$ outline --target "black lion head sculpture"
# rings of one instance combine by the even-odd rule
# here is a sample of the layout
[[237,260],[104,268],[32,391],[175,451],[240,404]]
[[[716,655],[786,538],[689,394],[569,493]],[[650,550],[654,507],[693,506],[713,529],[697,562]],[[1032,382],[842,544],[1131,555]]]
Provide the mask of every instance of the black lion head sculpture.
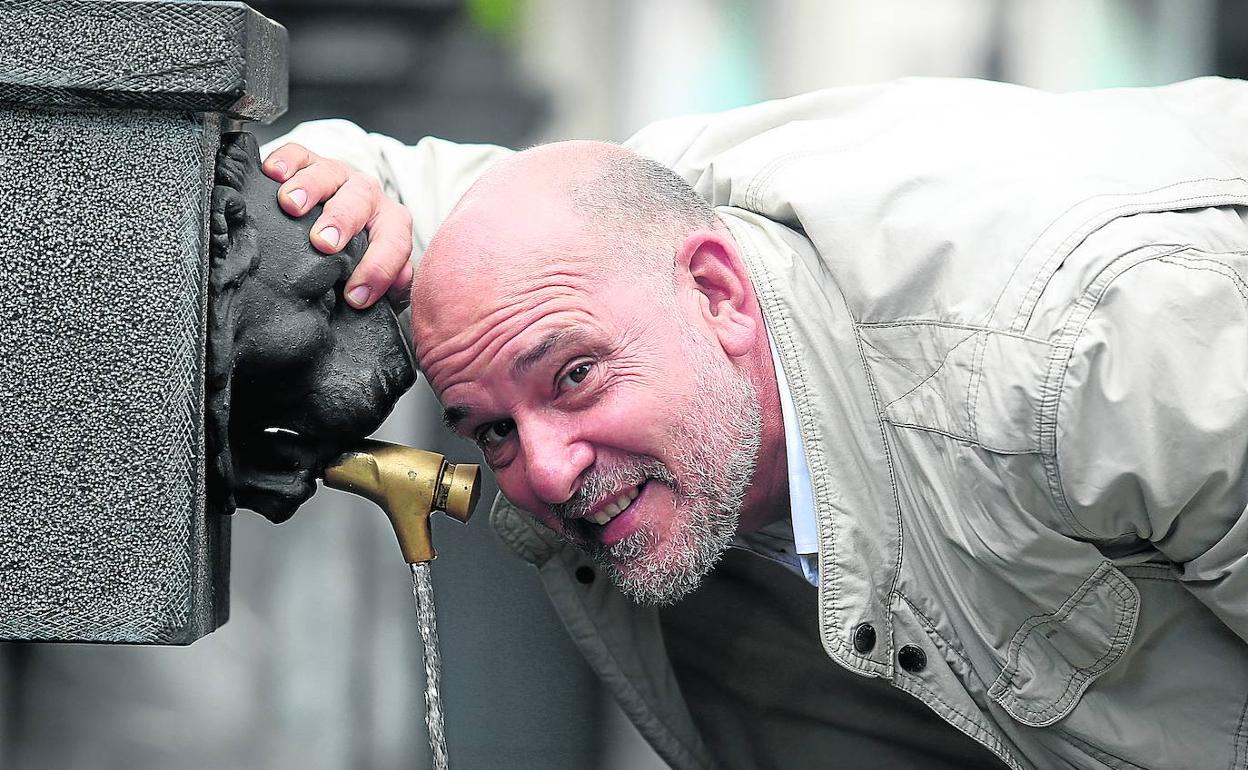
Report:
[[411,353],[393,306],[385,298],[363,312],[349,307],[341,296],[345,282],[367,248],[363,233],[338,254],[329,257],[313,249],[308,236],[321,207],[299,218],[289,217],[277,205],[278,183],[262,174],[257,143],[250,133],[225,134],[218,156],[211,212],[206,408],[209,500],[216,510],[232,512],[236,506],[251,509],[274,521],[284,521],[313,494],[325,464],[355,441],[375,431],[415,378]]

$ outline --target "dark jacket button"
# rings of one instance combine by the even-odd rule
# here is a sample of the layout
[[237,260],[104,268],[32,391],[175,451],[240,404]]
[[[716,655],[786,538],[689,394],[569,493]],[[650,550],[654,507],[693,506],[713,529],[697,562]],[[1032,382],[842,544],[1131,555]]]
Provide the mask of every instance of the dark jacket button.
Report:
[[589,584],[593,582],[595,578],[595,572],[591,567],[582,565],[575,570],[575,576],[578,581],[583,584]]
[[874,648],[876,641],[876,633],[872,625],[868,623],[864,623],[857,626],[853,635],[853,645],[855,650],[859,653],[864,655],[868,653]]
[[913,645],[905,645],[898,651],[898,662],[903,669],[911,673],[920,673],[926,666],[926,655],[922,649]]

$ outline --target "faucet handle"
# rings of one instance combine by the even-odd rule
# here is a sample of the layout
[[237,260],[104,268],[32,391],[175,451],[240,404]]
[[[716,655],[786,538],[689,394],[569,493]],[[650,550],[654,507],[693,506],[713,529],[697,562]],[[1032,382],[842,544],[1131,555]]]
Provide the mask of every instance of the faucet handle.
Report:
[[466,524],[474,511],[480,496],[480,470],[477,464],[448,464],[442,472],[438,497],[439,507],[449,516]]
[[365,438],[354,449],[344,453],[325,467],[323,477],[326,485],[362,496],[378,504],[390,519],[407,563],[427,562],[436,557],[429,518],[436,509],[462,522],[468,521],[479,498],[479,467],[473,464],[448,464],[442,455],[410,447]]

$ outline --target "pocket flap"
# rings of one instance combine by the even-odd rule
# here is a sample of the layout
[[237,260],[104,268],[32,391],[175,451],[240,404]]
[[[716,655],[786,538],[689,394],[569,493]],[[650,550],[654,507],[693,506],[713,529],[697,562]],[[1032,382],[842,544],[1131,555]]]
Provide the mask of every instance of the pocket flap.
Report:
[[1003,707],[1017,722],[1034,727],[1048,726],[1065,717],[1073,708],[1092,681],[1119,660],[1134,636],[1139,606],[1139,594],[1134,585],[1109,562],[1105,560],[1055,612],[1035,615],[1028,619],[1011,639],[1004,668],[989,689],[989,696]]

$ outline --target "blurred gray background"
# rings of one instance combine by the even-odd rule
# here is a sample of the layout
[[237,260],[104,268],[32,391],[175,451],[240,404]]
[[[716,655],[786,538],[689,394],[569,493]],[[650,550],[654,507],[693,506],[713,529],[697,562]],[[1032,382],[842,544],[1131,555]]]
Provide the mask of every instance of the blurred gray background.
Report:
[[[654,118],[725,108],[817,88],[911,75],[965,75],[1011,81],[1053,90],[1159,84],[1202,74],[1248,75],[1248,4],[1235,0],[468,0],[254,0],[251,5],[289,28],[291,39],[291,112],[278,125],[258,130],[266,141],[306,118],[344,117],[411,143],[425,135],[516,146],[570,137],[621,139]],[[407,573],[386,520],[375,507],[342,493],[323,491],[290,522],[276,528],[248,511],[234,517],[231,621],[187,649],[11,644],[0,646],[0,770],[104,768],[286,768],[374,770],[427,767],[419,647]],[[530,570],[497,544],[483,515],[493,487],[471,525],[437,521],[434,573],[445,669],[443,684],[451,760],[456,768],[598,768],[637,770],[662,766],[602,692],[564,634]],[[418,383],[383,429],[380,437],[446,452],[455,461],[475,461],[471,446],[447,439],[425,386]]]

